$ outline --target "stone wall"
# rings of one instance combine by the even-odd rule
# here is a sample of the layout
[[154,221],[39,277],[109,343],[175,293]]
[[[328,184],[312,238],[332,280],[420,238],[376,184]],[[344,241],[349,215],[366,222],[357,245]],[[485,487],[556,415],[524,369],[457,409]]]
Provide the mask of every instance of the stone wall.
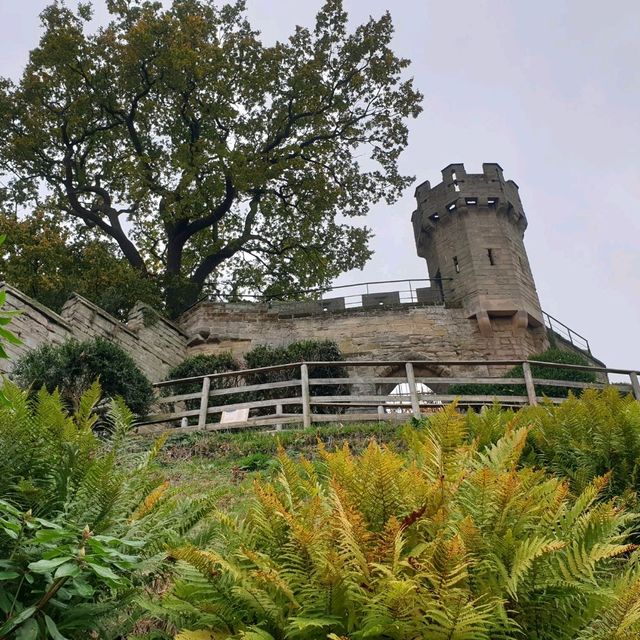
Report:
[[356,309],[299,317],[288,316],[261,304],[225,304],[202,302],[183,314],[179,325],[191,338],[188,344],[189,354],[203,353],[214,354],[229,351],[238,358],[258,344],[284,345],[297,340],[312,339],[327,339],[336,341],[347,359],[360,360],[444,360],[521,359],[544,350],[549,345],[544,327],[516,328],[510,318],[492,318],[492,336],[482,336],[475,318],[468,318],[464,309],[452,309],[441,306],[402,305],[377,309]]
[[131,311],[127,324],[123,323],[83,297],[74,294],[64,305],[61,314],[57,314],[7,284],[2,286],[7,293],[6,309],[21,312],[12,320],[11,329],[23,342],[21,346],[7,345],[10,361],[0,361],[0,371],[6,373],[10,371],[13,361],[27,351],[44,344],[60,344],[68,339],[86,340],[96,336],[102,336],[121,346],[135,361],[149,379],[155,381],[163,379],[171,367],[181,362],[186,356],[187,337],[181,329],[144,305],[139,304]]
[[[64,304],[61,314],[57,314],[9,285],[3,285],[8,294],[5,309],[21,311],[12,322],[11,329],[24,341],[21,346],[7,345],[10,361],[0,361],[0,372],[9,373],[12,360],[42,344],[60,344],[71,337],[80,340],[101,336],[113,341],[127,351],[152,381],[164,379],[169,369],[191,355],[230,352],[240,360],[247,351],[260,344],[283,346],[295,341],[310,339],[336,341],[347,359],[392,361],[413,360],[519,360],[542,351],[550,345],[544,327],[517,327],[509,317],[496,317],[491,319],[492,335],[483,335],[476,320],[468,317],[466,310],[438,305],[401,304],[373,308],[365,307],[320,311],[301,303],[285,305],[200,303],[183,314],[177,326],[144,305],[138,304],[131,312],[127,323],[123,323],[81,296],[75,295]],[[474,373],[498,375],[508,368],[457,366],[428,370],[417,374]],[[565,341],[561,347],[585,354]],[[591,357],[593,364],[601,366],[601,362]],[[395,375],[391,366],[385,375]]]

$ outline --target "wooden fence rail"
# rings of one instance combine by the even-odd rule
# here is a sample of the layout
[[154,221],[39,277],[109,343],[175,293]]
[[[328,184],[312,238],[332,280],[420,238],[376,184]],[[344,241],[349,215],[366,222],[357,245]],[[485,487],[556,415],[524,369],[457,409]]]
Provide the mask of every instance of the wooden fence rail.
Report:
[[[301,425],[306,429],[314,423],[406,420],[409,415],[417,417],[426,412],[438,411],[445,404],[457,400],[461,407],[479,407],[497,402],[510,407],[535,405],[542,401],[561,403],[565,398],[547,398],[539,395],[540,386],[572,389],[605,388],[610,374],[627,376],[630,383],[617,385],[620,390],[640,400],[640,383],[637,371],[521,360],[448,361],[378,361],[302,362],[178,379],[156,383],[158,412],[139,423],[138,428],[150,431],[166,428],[167,423],[173,427],[172,431],[225,430],[274,426],[278,431],[285,425]],[[600,382],[584,382],[534,378],[531,366],[591,372],[600,377]],[[498,395],[448,392],[451,385],[508,385],[523,387],[524,395]],[[432,371],[462,367],[468,371],[460,375],[433,375]],[[337,377],[312,377],[318,367],[338,370]],[[506,370],[517,365],[522,367],[523,377],[500,377]],[[317,386],[335,388],[335,394],[319,395],[312,391]],[[272,374],[287,378],[270,382],[254,382]],[[177,388],[198,386],[188,393],[173,393]],[[381,375],[380,370],[396,372],[389,376]],[[427,371],[428,375],[416,375],[416,370]],[[495,376],[486,374],[492,368],[498,372]],[[351,375],[344,376],[345,368]],[[480,372],[469,373],[473,368]]]

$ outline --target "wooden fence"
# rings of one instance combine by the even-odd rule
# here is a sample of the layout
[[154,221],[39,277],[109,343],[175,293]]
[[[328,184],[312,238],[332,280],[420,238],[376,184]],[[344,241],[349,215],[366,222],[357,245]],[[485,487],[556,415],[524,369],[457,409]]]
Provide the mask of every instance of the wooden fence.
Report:
[[[139,424],[139,429],[150,431],[166,428],[168,422],[176,432],[242,429],[256,427],[274,427],[277,431],[285,425],[300,425],[307,429],[314,423],[406,420],[411,415],[416,417],[436,410],[456,399],[461,407],[478,407],[498,402],[505,406],[516,407],[539,404],[545,398],[537,394],[541,386],[573,389],[604,388],[607,382],[584,382],[533,378],[531,365],[567,370],[592,372],[603,381],[611,374],[627,376],[630,383],[618,385],[622,392],[631,393],[640,401],[640,387],[638,371],[518,360],[489,361],[382,361],[304,362],[179,379],[156,383],[160,413],[149,416]],[[451,385],[517,385],[525,391],[524,395],[481,395],[448,393]],[[468,372],[459,376],[416,375],[415,371],[451,371],[463,367]],[[320,367],[338,370],[339,377],[314,377],[309,374]],[[172,387],[196,384],[198,392],[167,395]],[[523,377],[498,377],[507,370],[517,365],[522,365]],[[315,395],[310,390],[319,386],[336,388],[336,395]],[[253,379],[276,375],[285,379],[279,381],[254,384]],[[472,369],[499,371],[494,375],[476,375],[467,373]],[[397,372],[394,376],[374,375],[381,370]],[[552,402],[562,402],[563,398],[546,398]],[[400,384],[400,393],[390,393]]]

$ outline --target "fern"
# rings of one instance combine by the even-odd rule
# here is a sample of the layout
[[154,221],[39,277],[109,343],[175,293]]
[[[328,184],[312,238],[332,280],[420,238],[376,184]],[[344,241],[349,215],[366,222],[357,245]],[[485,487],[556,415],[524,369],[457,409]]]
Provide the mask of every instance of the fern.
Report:
[[[189,545],[172,550],[179,581],[167,598],[166,619],[183,630],[235,638],[256,637],[313,639],[328,638],[436,638],[483,639],[529,637],[541,640],[568,640],[606,628],[636,628],[635,600],[623,599],[624,587],[640,577],[636,563],[623,560],[637,553],[629,537],[636,518],[606,497],[610,476],[596,477],[574,498],[566,481],[522,465],[531,432],[515,414],[502,423],[506,435],[483,450],[466,425],[466,417],[446,410],[430,430],[407,430],[408,451],[404,456],[372,442],[359,456],[345,447],[333,452],[319,446],[319,462],[295,461],[279,451],[279,470],[270,482],[256,482],[251,507],[242,519],[218,514],[218,538],[201,549]],[[607,617],[610,607],[619,613]]]

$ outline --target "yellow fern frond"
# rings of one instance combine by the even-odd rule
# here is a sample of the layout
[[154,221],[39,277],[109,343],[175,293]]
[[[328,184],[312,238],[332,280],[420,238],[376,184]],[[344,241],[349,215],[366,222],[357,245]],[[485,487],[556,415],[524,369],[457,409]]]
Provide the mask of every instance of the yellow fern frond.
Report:
[[152,511],[155,506],[161,499],[164,494],[168,489],[170,485],[170,480],[165,480],[162,484],[148,494],[144,500],[136,509],[132,514],[129,519],[130,522],[134,522],[141,519],[150,512]]
[[201,550],[191,545],[187,545],[179,548],[170,549],[167,554],[170,559],[180,560],[187,563],[196,569],[203,575],[207,577],[215,577],[219,575],[221,570],[231,573],[235,578],[242,578],[242,572],[216,552]]

